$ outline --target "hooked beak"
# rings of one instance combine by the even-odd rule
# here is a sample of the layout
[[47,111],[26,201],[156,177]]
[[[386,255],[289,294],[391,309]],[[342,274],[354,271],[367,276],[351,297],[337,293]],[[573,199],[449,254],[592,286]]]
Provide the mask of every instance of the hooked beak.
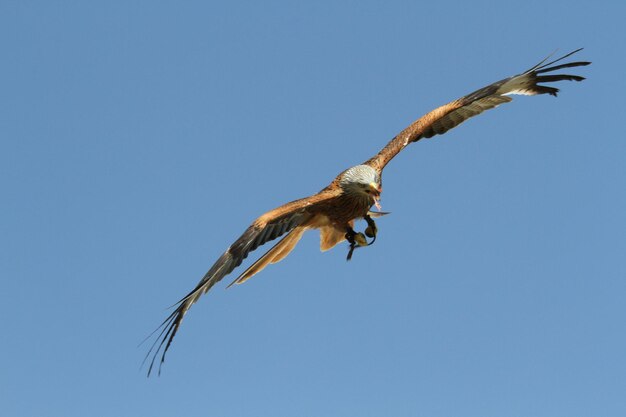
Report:
[[374,202],[375,206],[379,211],[382,210],[382,207],[379,201],[380,199],[379,195],[378,197],[374,197]]
[[371,195],[374,201],[374,205],[378,210],[382,210],[382,208],[380,204],[380,195],[382,191],[382,187],[375,183],[373,182],[369,184],[371,191]]

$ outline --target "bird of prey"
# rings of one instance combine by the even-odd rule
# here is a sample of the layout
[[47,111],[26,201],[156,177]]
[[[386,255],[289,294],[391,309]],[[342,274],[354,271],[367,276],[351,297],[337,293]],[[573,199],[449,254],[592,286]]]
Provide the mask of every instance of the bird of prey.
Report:
[[[175,309],[153,333],[160,332],[145,358],[153,354],[148,371],[149,376],[160,353],[159,374],[167,352],[188,310],[205,293],[242,263],[249,254],[260,246],[279,237],[284,237],[234,280],[230,285],[243,283],[270,264],[277,263],[289,254],[307,230],[320,229],[320,247],[323,252],[345,240],[349,243],[348,260],[352,257],[354,249],[372,244],[376,238],[377,228],[373,219],[387,213],[369,210],[375,205],[380,211],[379,199],[382,191],[382,173],[386,165],[409,144],[444,133],[470,118],[504,103],[512,101],[511,95],[533,95],[548,94],[556,97],[559,90],[549,83],[566,80],[583,81],[584,77],[553,72],[562,69],[590,65],[585,61],[561,62],[565,59],[578,52],[581,48],[549,62],[549,57],[522,73],[496,82],[433,110],[415,121],[397,135],[378,153],[366,161],[342,172],[327,186],[316,194],[290,202],[263,214],[255,220],[233,244],[221,255],[196,286],[175,305]],[[357,219],[365,219],[367,226],[363,233],[353,230]]]

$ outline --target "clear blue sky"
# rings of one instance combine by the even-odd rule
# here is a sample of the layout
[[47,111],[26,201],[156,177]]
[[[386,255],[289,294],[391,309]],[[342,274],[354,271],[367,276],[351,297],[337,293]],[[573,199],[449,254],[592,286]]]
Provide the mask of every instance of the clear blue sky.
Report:
[[[0,252],[2,339],[0,361],[0,415],[14,417],[157,416],[465,416],[606,417],[626,415],[626,140],[624,136],[626,5],[622,2],[397,2],[151,2],[5,1],[0,6],[1,89],[0,94]],[[191,309],[171,349],[161,378],[147,378],[139,367],[147,346],[136,346],[168,313],[167,307],[184,295],[254,218],[277,205],[318,191],[343,169],[366,160],[409,123],[436,106],[533,65],[556,48],[563,53],[585,46],[578,57],[595,63],[576,72],[589,78],[584,83],[563,83],[560,97],[523,97],[472,120],[445,135],[413,145],[387,166],[382,207],[393,214],[379,221],[379,240],[346,263],[346,244],[322,254],[316,234],[307,235],[288,259],[228,292],[222,282]]]

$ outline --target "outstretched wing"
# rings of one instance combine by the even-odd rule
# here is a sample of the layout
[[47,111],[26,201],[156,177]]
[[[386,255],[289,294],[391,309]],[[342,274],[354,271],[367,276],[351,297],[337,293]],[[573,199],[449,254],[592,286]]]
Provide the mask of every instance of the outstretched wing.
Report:
[[433,110],[414,122],[395,137],[376,155],[364,163],[371,166],[380,172],[390,160],[409,144],[424,138],[429,138],[435,135],[442,134],[464,122],[464,121],[485,111],[512,100],[509,96],[514,94],[527,95],[548,94],[556,96],[559,90],[554,87],[540,84],[566,80],[581,81],[585,78],[577,75],[556,74],[542,75],[550,72],[565,68],[590,65],[590,62],[579,61],[553,65],[583,49],[580,48],[546,64],[547,58],[523,73],[496,82],[465,96]]
[[159,332],[158,336],[148,352],[144,362],[152,355],[147,375],[150,376],[158,356],[162,351],[159,366],[159,373],[167,352],[182,322],[184,316],[193,304],[214,285],[240,265],[247,256],[258,247],[296,228],[305,227],[318,213],[320,206],[327,206],[328,201],[335,197],[335,192],[331,189],[326,189],[321,192],[309,197],[293,201],[266,213],[254,221],[242,235],[229,247],[208,271],[193,290],[175,304],[175,309],[152,334]]

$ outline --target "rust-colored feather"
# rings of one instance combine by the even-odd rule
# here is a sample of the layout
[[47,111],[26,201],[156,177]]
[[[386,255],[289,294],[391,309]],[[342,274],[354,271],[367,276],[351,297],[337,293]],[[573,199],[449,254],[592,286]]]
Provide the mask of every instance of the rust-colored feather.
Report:
[[415,121],[396,136],[376,155],[364,163],[371,166],[381,172],[390,160],[394,157],[408,145],[421,139],[444,133],[462,123],[466,120],[501,104],[512,101],[511,95],[517,94],[524,95],[549,94],[555,96],[559,90],[554,87],[539,84],[564,80],[577,81],[585,80],[582,76],[564,74],[538,75],[565,68],[577,67],[589,65],[590,62],[582,61],[572,62],[551,66],[581,50],[578,49],[548,63],[544,60],[530,69],[518,75],[501,80],[435,109]]

